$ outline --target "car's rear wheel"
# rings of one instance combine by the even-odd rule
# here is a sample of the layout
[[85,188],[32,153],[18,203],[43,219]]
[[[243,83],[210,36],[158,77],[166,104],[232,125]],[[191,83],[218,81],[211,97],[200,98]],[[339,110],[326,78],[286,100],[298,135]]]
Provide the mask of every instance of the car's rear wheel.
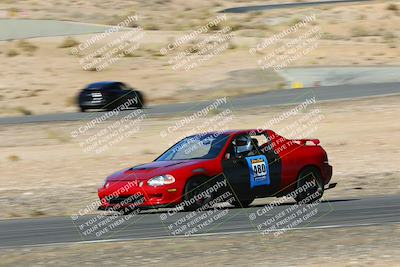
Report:
[[297,179],[297,185],[296,194],[294,198],[296,202],[304,204],[314,202],[322,198],[324,191],[324,185],[322,177],[318,169],[312,167],[308,167],[301,171]]
[[139,91],[132,91],[136,98],[137,98],[137,102],[136,106],[134,103],[130,106],[138,108],[143,108],[145,104],[144,101],[145,101],[144,98],[143,94]]
[[191,179],[186,183],[185,187],[183,201],[184,199],[183,206],[184,211],[191,211],[196,210],[202,207],[210,202],[214,197],[213,193],[206,193],[208,188],[209,188],[207,178],[203,177],[196,177]]

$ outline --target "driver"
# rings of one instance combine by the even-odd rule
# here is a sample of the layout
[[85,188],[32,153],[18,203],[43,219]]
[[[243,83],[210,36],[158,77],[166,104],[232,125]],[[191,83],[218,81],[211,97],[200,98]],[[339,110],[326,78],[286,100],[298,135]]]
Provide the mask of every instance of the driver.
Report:
[[255,150],[258,149],[254,146],[258,143],[257,142],[253,143],[253,139],[248,136],[241,136],[235,139],[235,147],[236,147],[235,151],[238,157],[244,157],[249,156],[256,155]]

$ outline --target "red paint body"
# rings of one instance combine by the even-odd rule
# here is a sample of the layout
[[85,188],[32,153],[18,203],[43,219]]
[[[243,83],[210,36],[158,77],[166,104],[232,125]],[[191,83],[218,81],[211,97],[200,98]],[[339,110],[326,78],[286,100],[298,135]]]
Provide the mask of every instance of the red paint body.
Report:
[[[270,130],[236,130],[221,132],[230,136],[228,140],[223,148],[217,157],[213,159],[203,159],[163,161],[154,161],[150,163],[137,166],[135,170],[126,169],[115,173],[107,178],[106,185],[98,189],[98,195],[102,203],[101,208],[104,209],[112,207],[116,205],[105,201],[105,197],[126,186],[126,190],[120,191],[119,195],[125,197],[137,194],[143,195],[145,201],[139,206],[146,207],[154,207],[174,205],[179,204],[182,200],[185,186],[188,180],[196,176],[214,177],[223,173],[222,162],[231,141],[238,135],[247,134],[254,132],[266,134],[271,137],[271,144],[276,154],[279,155],[281,162],[281,177],[280,188],[286,191],[290,191],[295,189],[296,180],[301,170],[306,167],[313,166],[319,170],[323,179],[324,184],[328,184],[332,175],[332,168],[328,163],[327,155],[324,149],[320,146],[318,139],[310,139],[290,140],[278,135],[274,132]],[[157,176],[169,174],[174,176],[176,180],[173,184],[154,187],[147,184],[147,180]],[[307,143],[313,143],[308,146]]]

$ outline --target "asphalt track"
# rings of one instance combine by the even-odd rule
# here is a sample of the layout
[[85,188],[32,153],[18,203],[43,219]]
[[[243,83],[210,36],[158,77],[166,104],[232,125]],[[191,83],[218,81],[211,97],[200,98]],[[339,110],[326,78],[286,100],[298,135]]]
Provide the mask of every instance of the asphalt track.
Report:
[[[247,95],[235,98],[229,98],[226,105],[232,110],[236,110],[279,105],[296,104],[303,102],[307,99],[315,97],[317,102],[322,101],[348,99],[385,95],[400,94],[400,83],[395,83],[364,84],[350,85],[326,86],[326,87],[271,91],[259,94]],[[11,117],[6,117],[0,118],[0,124],[11,124],[32,123],[45,122],[68,121],[80,121],[89,120],[101,116],[104,112],[83,113],[77,112],[75,113],[61,113],[38,115]],[[145,110],[149,117],[155,117],[175,115],[181,115],[190,114],[203,108],[216,100],[162,105],[158,105],[150,106]],[[117,119],[127,115],[132,111],[127,110],[111,118]]]
[[67,21],[32,19],[0,19],[0,41],[15,40],[31,38],[53,37],[60,36],[64,36],[86,34],[99,33],[103,32],[112,26],[104,25],[91,24]]
[[[183,232],[174,236],[167,227],[190,213],[180,212],[163,220],[159,219],[166,211],[157,211],[150,213],[142,213],[131,217],[123,216],[115,216],[116,220],[125,220],[123,224],[97,239],[94,234],[85,236],[78,230],[80,225],[90,220],[94,216],[83,216],[73,222],[71,217],[55,217],[31,219],[0,220],[0,248],[31,246],[60,245],[71,243],[81,243],[104,242],[145,239],[173,238],[184,237]],[[314,216],[297,225],[292,229],[304,229],[348,227],[400,223],[400,196],[386,196],[382,197],[373,197],[362,199],[347,199],[325,200],[313,208],[319,210]],[[246,208],[228,208],[224,215],[214,221],[206,227],[199,231],[193,236],[248,233],[259,232],[256,226],[260,224],[293,206],[294,203],[285,203],[267,212],[262,212],[263,204]],[[257,214],[257,209],[260,216],[256,216],[256,220],[250,220],[251,214]],[[214,210],[206,210],[195,216],[200,216]],[[273,231],[266,236],[273,238]],[[311,209],[311,205],[305,205]],[[277,231],[282,229],[277,227]]]
[[286,8],[295,8],[306,7],[322,5],[343,4],[350,3],[365,2],[372,1],[370,0],[327,0],[327,1],[305,2],[294,3],[274,4],[263,5],[247,6],[231,8],[225,9],[219,12],[224,13],[243,13],[260,11],[265,10],[283,9]]

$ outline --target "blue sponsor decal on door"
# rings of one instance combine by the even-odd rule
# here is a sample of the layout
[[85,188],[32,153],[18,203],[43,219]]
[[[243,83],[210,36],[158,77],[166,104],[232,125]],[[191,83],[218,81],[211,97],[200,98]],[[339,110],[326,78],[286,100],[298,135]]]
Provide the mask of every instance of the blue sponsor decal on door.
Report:
[[246,157],[247,162],[248,164],[250,176],[250,184],[251,188],[258,186],[266,185],[270,185],[270,180],[269,167],[267,158],[263,155],[260,155],[256,156]]

